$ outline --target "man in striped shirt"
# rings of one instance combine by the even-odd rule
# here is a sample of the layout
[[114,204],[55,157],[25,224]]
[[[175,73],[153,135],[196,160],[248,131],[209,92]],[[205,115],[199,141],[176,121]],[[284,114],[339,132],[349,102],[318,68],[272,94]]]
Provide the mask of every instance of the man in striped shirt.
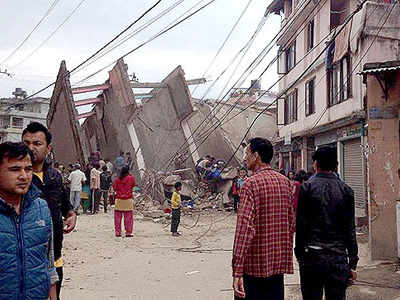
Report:
[[292,185],[286,177],[273,170],[270,165],[273,155],[273,146],[268,140],[261,138],[253,138],[246,148],[245,161],[247,168],[253,171],[253,175],[245,181],[240,192],[240,202],[238,213],[233,253],[232,267],[233,271],[233,286],[236,299],[265,299],[284,300],[284,273],[293,273],[293,235],[295,222],[292,195]]

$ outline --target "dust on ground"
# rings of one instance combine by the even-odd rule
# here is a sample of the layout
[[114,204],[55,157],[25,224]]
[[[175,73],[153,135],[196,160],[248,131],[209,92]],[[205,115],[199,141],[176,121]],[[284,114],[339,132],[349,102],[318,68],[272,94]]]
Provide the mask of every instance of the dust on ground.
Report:
[[[160,219],[144,218],[139,214],[135,215],[133,238],[118,238],[114,236],[113,212],[79,216],[76,231],[64,236],[64,257],[65,261],[62,299],[73,300],[111,299],[176,300],[233,300],[231,269],[232,248],[236,221],[236,215],[231,212],[213,210],[197,212],[182,216],[180,228],[181,237],[171,237],[169,223],[160,222]],[[396,300],[400,299],[400,277],[394,265],[370,262],[367,258],[368,254],[367,244],[363,243],[360,247],[361,261],[359,271],[359,282],[348,290],[348,300]],[[299,281],[298,266],[295,261],[295,274],[285,276],[285,299],[301,300]]]

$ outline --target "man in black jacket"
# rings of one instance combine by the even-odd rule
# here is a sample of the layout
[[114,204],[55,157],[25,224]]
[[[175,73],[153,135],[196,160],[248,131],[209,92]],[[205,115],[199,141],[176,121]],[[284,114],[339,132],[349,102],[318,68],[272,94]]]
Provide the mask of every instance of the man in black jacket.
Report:
[[43,193],[42,197],[46,200],[50,210],[53,224],[54,240],[54,255],[56,270],[60,279],[57,285],[57,297],[59,298],[63,274],[63,263],[61,250],[62,250],[63,233],[68,233],[72,231],[76,224],[76,215],[69,201],[69,196],[64,189],[61,174],[55,169],[50,166],[46,161],[46,157],[51,151],[51,143],[52,135],[45,126],[37,122],[32,122],[24,130],[22,134],[22,140],[30,149],[34,153],[33,168],[34,174],[31,182],[38,187]]
[[353,190],[337,177],[334,172],[337,166],[337,150],[329,147],[321,147],[313,155],[314,166],[317,173],[314,177],[303,184],[300,189],[297,211],[295,253],[300,265],[300,274],[302,295],[304,300],[322,300],[323,289],[327,300],[344,300],[346,296],[346,289],[349,283],[353,282],[357,276],[356,270],[358,259],[358,249],[355,230],[355,207]]

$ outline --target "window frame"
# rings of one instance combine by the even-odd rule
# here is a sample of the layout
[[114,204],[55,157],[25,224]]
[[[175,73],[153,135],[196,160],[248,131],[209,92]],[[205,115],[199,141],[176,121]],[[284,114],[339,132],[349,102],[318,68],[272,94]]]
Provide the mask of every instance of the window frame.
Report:
[[[289,73],[296,65],[296,40],[294,40],[285,50],[285,57],[286,73]],[[292,58],[292,60],[289,60],[289,58]],[[289,63],[289,62],[291,62],[290,66]]]
[[306,46],[307,52],[311,51],[314,47],[315,39],[315,23],[313,18],[308,24],[307,26],[306,33]]
[[[11,123],[11,127],[14,128],[22,129],[24,125],[23,126],[24,122],[24,118],[22,117],[12,117]],[[22,125],[21,123],[21,126],[17,125],[17,124],[16,120],[21,121]]]
[[[341,103],[351,98],[352,98],[352,71],[351,56],[348,54],[339,61],[332,65],[327,71],[327,83],[328,107],[330,107]],[[342,87],[346,85],[345,89]]]
[[[305,115],[308,116],[309,116],[315,113],[316,112],[315,105],[315,81],[316,77],[311,78],[313,79],[308,80],[305,84]],[[312,82],[312,93],[310,93],[310,85]],[[312,99],[310,99],[310,95],[312,95]]]
[[288,125],[297,121],[298,121],[298,89],[296,88],[284,98],[284,125]]

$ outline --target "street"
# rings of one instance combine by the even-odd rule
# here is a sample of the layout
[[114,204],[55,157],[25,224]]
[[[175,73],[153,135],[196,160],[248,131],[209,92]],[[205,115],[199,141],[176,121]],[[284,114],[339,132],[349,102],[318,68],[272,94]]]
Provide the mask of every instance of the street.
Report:
[[[62,299],[141,299],[145,300],[158,299],[186,299],[227,300],[233,299],[231,287],[232,283],[230,262],[236,217],[233,213],[216,211],[208,212],[203,211],[201,215],[183,216],[181,230],[182,236],[178,238],[171,237],[167,224],[156,223],[151,220],[145,220],[140,214],[135,217],[133,238],[114,238],[112,212],[95,215],[81,215],[75,232],[65,236],[64,256],[66,262],[62,295]],[[360,255],[359,279],[363,281],[348,290],[348,300],[373,300],[378,299],[393,300],[400,299],[399,289],[387,288],[391,285],[398,286],[399,275],[394,273],[392,265],[368,261],[367,243],[359,243]],[[295,274],[285,276],[286,299],[301,300],[299,285],[298,265],[295,260]],[[378,286],[369,286],[364,282],[373,282]],[[384,284],[378,284],[383,280]],[[200,243],[196,243],[196,238]]]

